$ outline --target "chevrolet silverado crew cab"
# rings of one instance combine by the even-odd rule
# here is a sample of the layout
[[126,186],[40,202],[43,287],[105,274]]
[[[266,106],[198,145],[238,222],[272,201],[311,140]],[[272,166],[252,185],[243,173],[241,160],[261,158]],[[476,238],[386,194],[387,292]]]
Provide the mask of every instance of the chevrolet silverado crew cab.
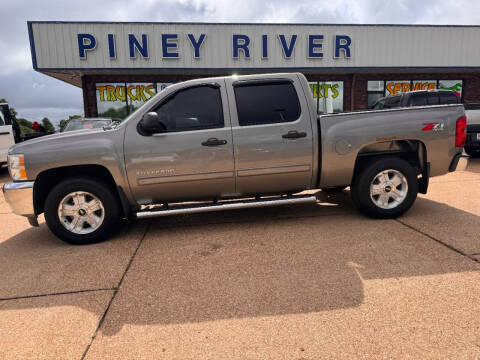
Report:
[[319,116],[306,79],[301,73],[222,77],[193,80],[169,86],[116,126],[56,134],[18,144],[10,148],[8,158],[9,170],[13,181],[4,185],[4,194],[14,213],[27,217],[32,225],[37,225],[37,216],[43,212],[48,226],[59,238],[74,244],[92,243],[106,238],[123,218],[136,217],[141,218],[198,212],[312,202],[316,201],[315,195],[300,194],[307,189],[332,189],[350,186],[354,203],[363,213],[376,218],[392,218],[400,215],[412,206],[419,192],[426,193],[430,177],[456,170],[460,160],[466,135],[466,120],[463,106],[458,104],[361,112]]

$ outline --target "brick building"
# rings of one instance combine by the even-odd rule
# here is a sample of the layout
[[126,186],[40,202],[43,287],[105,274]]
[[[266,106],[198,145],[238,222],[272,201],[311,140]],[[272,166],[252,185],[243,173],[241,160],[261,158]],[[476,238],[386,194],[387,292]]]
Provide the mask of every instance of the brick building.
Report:
[[380,25],[283,24],[150,23],[60,22],[28,22],[33,65],[35,70],[83,88],[85,116],[105,116],[123,118],[169,84],[187,79],[210,76],[267,72],[302,72],[309,81],[313,96],[317,103],[319,112],[327,113],[366,109],[379,97],[395,93],[423,89],[453,89],[464,103],[480,103],[480,26]]

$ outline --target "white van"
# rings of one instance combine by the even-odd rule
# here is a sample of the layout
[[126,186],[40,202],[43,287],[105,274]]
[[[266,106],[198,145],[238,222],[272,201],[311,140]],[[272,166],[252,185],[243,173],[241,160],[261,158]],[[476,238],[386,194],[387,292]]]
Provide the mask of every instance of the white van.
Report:
[[12,124],[14,120],[10,113],[9,109],[8,104],[4,103],[0,103],[0,166],[7,162],[7,155],[9,147],[15,144],[15,139],[14,132]]

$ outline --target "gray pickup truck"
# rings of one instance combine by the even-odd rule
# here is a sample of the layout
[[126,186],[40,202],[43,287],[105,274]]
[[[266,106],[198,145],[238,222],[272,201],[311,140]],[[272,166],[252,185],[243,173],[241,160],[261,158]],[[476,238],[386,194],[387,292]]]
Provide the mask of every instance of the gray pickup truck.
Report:
[[315,196],[300,193],[309,189],[337,190],[350,186],[353,201],[361,211],[374,218],[390,218],[398,216],[411,207],[419,193],[426,193],[430,177],[456,170],[461,161],[466,134],[466,120],[463,105],[443,105],[318,116],[306,79],[301,73],[222,77],[193,80],[169,86],[118,125],[101,129],[56,134],[12,146],[9,151],[8,162],[12,181],[4,185],[4,194],[14,213],[27,217],[32,225],[37,225],[37,216],[44,212],[47,225],[59,238],[73,244],[85,244],[103,240],[115,229],[119,221],[133,217],[142,218],[178,214],[310,202],[316,202]]

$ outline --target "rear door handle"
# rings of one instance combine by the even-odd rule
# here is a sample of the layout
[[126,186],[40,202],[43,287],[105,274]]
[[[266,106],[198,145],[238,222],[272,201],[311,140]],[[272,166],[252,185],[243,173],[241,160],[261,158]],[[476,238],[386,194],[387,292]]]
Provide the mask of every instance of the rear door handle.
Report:
[[293,139],[302,138],[307,136],[307,133],[305,132],[299,132],[295,130],[291,130],[286,134],[282,135],[282,138],[289,139]]
[[209,138],[208,140],[201,143],[203,147],[204,146],[218,146],[227,144],[227,141],[225,140],[220,140],[216,138]]

